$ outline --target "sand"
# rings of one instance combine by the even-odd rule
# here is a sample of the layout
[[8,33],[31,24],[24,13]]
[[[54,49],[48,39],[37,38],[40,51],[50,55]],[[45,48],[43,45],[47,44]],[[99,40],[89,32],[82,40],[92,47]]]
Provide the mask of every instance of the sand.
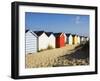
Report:
[[75,60],[76,59],[70,60],[63,57],[65,55],[69,55],[73,53],[77,50],[81,48],[76,49],[74,48],[78,45],[67,45],[64,47],[60,48],[56,48],[52,49],[39,52],[30,54],[26,54],[26,68],[32,68],[47,67],[52,67],[63,66],[76,65],[80,65],[78,64],[83,65],[81,64],[86,65],[87,65],[85,61],[87,60],[84,60],[81,59]]

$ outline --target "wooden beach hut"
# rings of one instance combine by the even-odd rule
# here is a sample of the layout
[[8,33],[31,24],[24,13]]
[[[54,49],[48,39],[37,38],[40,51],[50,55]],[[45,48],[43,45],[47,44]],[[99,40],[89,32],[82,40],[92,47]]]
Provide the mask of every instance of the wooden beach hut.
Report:
[[77,39],[77,43],[80,44],[80,36],[78,34]]
[[67,41],[67,38],[66,33],[62,33],[64,34],[65,41],[64,41],[66,45]]
[[89,39],[90,38],[86,37],[86,41],[89,41]]
[[33,32],[30,30],[26,30],[25,33],[25,50],[26,54],[31,53],[36,53],[37,51],[37,46],[38,48],[37,43],[37,35]]
[[73,38],[71,34],[66,34],[66,41],[67,39],[66,43],[70,45],[74,44],[73,43]]
[[64,33],[54,33],[54,34],[56,38],[56,48],[64,47],[65,45],[65,38]]
[[84,43],[85,41],[85,37],[84,36],[80,36],[80,43]]
[[76,34],[71,35],[73,36],[73,44],[78,44],[78,38]]
[[88,37],[84,37],[84,41],[86,42],[90,40],[89,39]]
[[48,37],[48,47],[55,48],[55,37],[53,33],[54,32],[45,32]]
[[37,35],[38,39],[38,51],[45,49],[47,49],[48,45],[48,37],[44,31],[35,31],[33,32]]

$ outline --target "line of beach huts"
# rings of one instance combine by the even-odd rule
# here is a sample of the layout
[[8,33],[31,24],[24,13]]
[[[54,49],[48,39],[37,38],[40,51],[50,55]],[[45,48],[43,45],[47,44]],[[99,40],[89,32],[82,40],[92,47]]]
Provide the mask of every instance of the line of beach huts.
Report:
[[69,34],[61,32],[62,33],[55,33],[51,32],[39,31],[26,30],[25,33],[25,45],[26,49],[25,47],[26,53],[26,54],[29,53],[35,53],[41,50],[46,49],[50,46],[50,47],[54,48],[58,48],[63,47],[67,44],[71,45],[75,45],[80,44],[89,40],[89,38],[87,37],[81,36],[74,34]]

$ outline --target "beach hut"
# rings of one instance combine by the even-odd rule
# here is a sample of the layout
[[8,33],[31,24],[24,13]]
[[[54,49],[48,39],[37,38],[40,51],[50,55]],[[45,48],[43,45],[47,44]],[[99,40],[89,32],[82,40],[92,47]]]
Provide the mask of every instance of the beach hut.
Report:
[[89,41],[89,38],[87,36],[86,40]]
[[85,43],[86,42],[86,38],[83,36],[80,37],[81,43]]
[[80,36],[78,34],[77,39],[77,43],[80,44]]
[[66,34],[66,38],[67,42],[66,43],[70,45],[74,44],[73,43],[73,38],[71,34]]
[[84,39],[84,37],[82,36],[80,36],[80,43],[83,43]]
[[78,44],[78,39],[77,35],[73,34],[75,35],[71,35],[73,36],[73,44]]
[[31,53],[36,53],[37,51],[37,35],[35,33],[30,30],[26,30],[25,33],[25,50],[26,54]]
[[90,38],[86,37],[86,41],[89,41],[89,39]]
[[84,42],[86,42],[90,39],[88,37],[84,37]]
[[54,34],[56,38],[56,47],[58,48],[66,46],[65,45],[65,38],[64,33],[54,33]]
[[38,39],[38,51],[45,49],[47,49],[48,45],[48,37],[44,31],[35,31],[33,32],[37,35]]
[[67,42],[67,38],[66,33],[62,33],[64,34],[65,41],[64,39],[65,45]]
[[55,48],[55,37],[53,33],[54,32],[45,32],[48,37],[48,47]]

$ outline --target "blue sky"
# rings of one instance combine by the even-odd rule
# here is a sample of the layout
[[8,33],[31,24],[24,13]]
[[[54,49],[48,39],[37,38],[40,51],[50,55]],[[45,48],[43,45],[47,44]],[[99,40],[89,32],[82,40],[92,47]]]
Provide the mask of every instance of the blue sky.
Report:
[[75,34],[87,36],[89,36],[89,16],[87,15],[81,15],[65,14],[58,14],[44,13],[40,13],[26,12],[25,15],[25,25],[26,29],[29,29],[35,31],[39,31],[43,30],[49,32],[63,32]]

